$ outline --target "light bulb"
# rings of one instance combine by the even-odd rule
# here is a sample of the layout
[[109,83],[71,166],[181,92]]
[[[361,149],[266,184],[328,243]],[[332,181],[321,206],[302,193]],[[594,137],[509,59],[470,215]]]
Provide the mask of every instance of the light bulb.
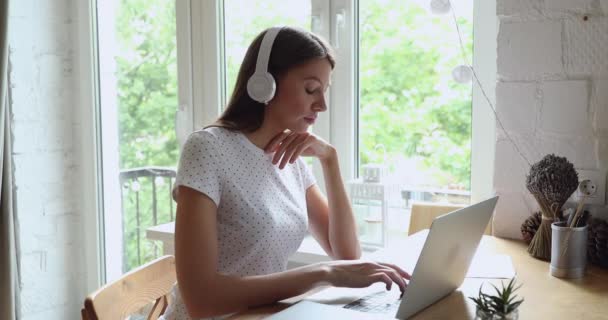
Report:
[[138,180],[134,180],[131,185],[131,187],[132,191],[137,192],[139,192],[141,188],[140,184]]
[[431,12],[434,14],[445,14],[449,12],[451,7],[450,2],[449,0],[431,0],[430,5]]
[[452,70],[452,75],[455,81],[459,83],[466,83],[472,80],[472,71],[470,67],[466,65],[460,65],[456,67]]

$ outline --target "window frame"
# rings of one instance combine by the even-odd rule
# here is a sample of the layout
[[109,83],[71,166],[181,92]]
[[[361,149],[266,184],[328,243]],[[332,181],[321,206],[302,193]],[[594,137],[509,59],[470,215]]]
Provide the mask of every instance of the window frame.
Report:
[[79,93],[75,98],[82,107],[76,116],[81,124],[78,137],[81,148],[79,156],[81,170],[82,202],[84,253],[86,271],[84,287],[86,292],[92,292],[106,282],[104,238],[103,222],[101,222],[103,209],[103,198],[101,172],[101,153],[100,149],[101,141],[99,106],[98,79],[99,69],[97,64],[96,9],[95,0],[78,1],[76,7],[77,16],[82,19],[77,19],[78,29],[76,52],[77,61],[76,66],[76,73],[80,81],[78,81]]
[[[479,202],[494,195],[493,186],[496,133],[496,124],[495,115],[492,107],[485,98],[482,89],[474,78],[472,110],[471,163],[471,203]],[[497,77],[497,48],[498,20],[496,12],[496,0],[474,0],[474,11],[473,18],[474,22],[473,66],[480,83],[493,106],[497,105],[495,92]]]
[[[176,127],[179,144],[183,145],[189,133],[215,121],[220,114],[223,106],[226,102],[222,84],[225,82],[225,74],[223,66],[225,64],[223,26],[224,0],[205,1],[185,0],[177,0],[176,5],[176,28],[178,76],[178,96],[179,106],[176,112]],[[201,88],[195,91],[194,88]]]
[[[116,136],[102,131],[102,123],[110,123],[107,112],[101,113],[101,94],[100,74],[108,71],[99,69],[100,57],[99,53],[98,0],[78,1],[74,7],[76,17],[77,35],[75,74],[78,74],[76,101],[81,108],[76,108],[78,122],[76,130],[79,148],[79,163],[81,176],[78,182],[82,187],[82,205],[84,253],[86,272],[84,285],[86,292],[91,292],[122,274],[122,255],[108,266],[106,252],[122,252],[121,241],[113,241],[107,249],[105,225],[122,225],[120,219],[116,220],[117,215],[111,213],[120,211],[120,204],[112,200],[118,198],[118,191],[113,186],[118,185],[118,178],[114,173],[113,167],[118,168],[118,154],[103,152],[102,147],[109,150],[117,149]],[[178,75],[178,108],[175,120],[181,129],[190,132],[196,127],[194,123],[202,123],[213,117],[212,113],[199,106],[211,106],[206,97],[214,98],[212,90],[197,92],[191,89],[193,85],[203,86],[210,81],[218,82],[202,72],[187,72],[192,67],[184,68],[183,63]],[[189,38],[191,34],[181,29],[202,26],[205,17],[199,14],[191,19],[191,12],[206,12],[210,14],[219,2],[213,1],[204,1],[176,0],[176,23],[177,33],[184,32]],[[191,51],[190,42],[183,42],[178,44],[178,60],[192,62],[191,55],[202,52],[202,42],[195,43]],[[200,68],[211,59],[218,59],[206,48],[204,60],[194,59],[195,67]],[[206,44],[215,34],[205,36],[201,30],[193,36],[202,36]],[[193,119],[186,123],[182,118]]]
[[[95,23],[92,30],[94,54],[95,80],[96,122],[98,141],[98,170],[100,182],[99,210],[101,214],[99,218],[102,241],[100,251],[104,263],[102,267],[104,272],[102,276],[106,283],[117,279],[122,275],[123,255],[109,257],[108,254],[114,252],[124,252],[122,233],[124,227],[122,214],[121,187],[118,172],[120,172],[119,152],[104,152],[108,150],[119,150],[118,105],[118,100],[112,99],[118,95],[117,79],[111,82],[107,80],[115,77],[116,67],[115,58],[106,50],[98,51],[104,44],[115,42],[115,34],[99,25],[114,25],[116,15],[113,14],[111,4],[97,0],[92,0],[92,12]],[[108,235],[108,232],[118,233],[118,229],[121,236]],[[97,20],[98,16],[104,16],[103,20]],[[108,12],[100,12],[100,7]],[[104,226],[112,226],[111,230]],[[109,97],[104,103],[104,97]]]

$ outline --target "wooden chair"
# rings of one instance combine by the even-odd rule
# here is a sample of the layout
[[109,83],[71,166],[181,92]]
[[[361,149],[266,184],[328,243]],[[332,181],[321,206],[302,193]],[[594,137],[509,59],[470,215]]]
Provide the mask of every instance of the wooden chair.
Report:
[[[408,236],[421,230],[430,228],[433,219],[441,215],[466,207],[466,205],[444,204],[421,202],[412,203],[409,229],[408,230]],[[491,223],[489,223],[485,232],[486,235],[491,235]]]
[[163,256],[136,269],[127,273],[117,280],[104,286],[87,296],[84,302],[84,307],[81,311],[83,320],[105,320],[124,319],[133,314],[154,303],[147,316],[147,320],[156,320],[164,313],[170,302],[171,290],[176,281],[175,264],[174,256]]

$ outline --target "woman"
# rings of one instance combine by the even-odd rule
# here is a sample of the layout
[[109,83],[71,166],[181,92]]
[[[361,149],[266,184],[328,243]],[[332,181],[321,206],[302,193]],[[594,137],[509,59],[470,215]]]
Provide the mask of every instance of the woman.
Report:
[[[353,260],[360,258],[361,253],[357,238],[355,221],[341,177],[335,148],[313,134],[307,132],[319,113],[327,110],[325,98],[335,60],[329,46],[316,35],[299,29],[285,27],[263,31],[250,45],[240,69],[233,94],[227,108],[215,124],[190,135],[182,150],[174,191],[177,208],[175,231],[175,252],[178,283],[174,289],[175,301],[165,315],[165,319],[196,319],[230,314],[251,306],[267,304],[301,294],[320,285],[347,287],[366,287],[375,282],[384,282],[389,291],[394,281],[403,292],[410,275],[394,265]],[[309,231],[329,256],[337,261],[314,264],[286,271],[287,259],[295,252]],[[276,81],[276,91],[266,102],[247,89],[248,80],[254,73],[259,51],[261,59],[268,54],[268,71]],[[314,177],[300,156],[316,157],[321,163],[328,193],[327,200],[316,185]],[[275,40],[263,40],[266,34]]]

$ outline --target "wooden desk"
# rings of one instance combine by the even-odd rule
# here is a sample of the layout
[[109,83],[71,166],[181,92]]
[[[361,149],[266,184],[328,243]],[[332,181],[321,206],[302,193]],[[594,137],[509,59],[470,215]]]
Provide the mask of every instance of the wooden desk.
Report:
[[[519,308],[519,319],[525,320],[530,319],[608,319],[608,270],[589,265],[585,278],[568,280],[552,277],[549,273],[549,263],[535,259],[529,256],[526,250],[526,245],[520,241],[501,239],[485,235],[479,249],[487,252],[502,253],[511,256],[517,275],[518,282],[524,284],[517,293],[526,300]],[[413,319],[474,319],[475,305],[468,297],[477,295],[480,285],[485,282],[500,285],[500,279],[486,279],[466,278],[461,287],[456,291],[416,315]],[[313,293],[309,292],[303,295],[285,300],[272,305],[250,309],[230,317],[231,320],[253,320],[261,319],[279,311]],[[398,248],[422,248],[427,231],[422,231],[406,239]],[[385,252],[378,252],[373,255],[382,256]],[[406,259],[414,258],[406,255]],[[315,292],[323,288],[317,288]]]

